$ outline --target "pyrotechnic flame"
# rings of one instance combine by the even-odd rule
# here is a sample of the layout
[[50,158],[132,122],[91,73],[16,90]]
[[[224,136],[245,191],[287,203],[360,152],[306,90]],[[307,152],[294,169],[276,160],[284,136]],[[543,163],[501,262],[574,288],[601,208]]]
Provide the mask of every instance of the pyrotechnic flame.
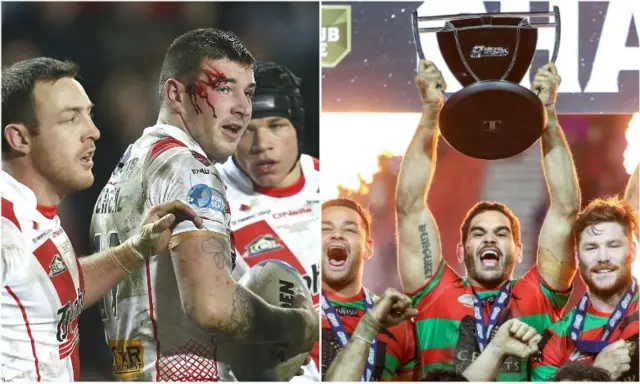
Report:
[[366,191],[366,184],[371,183],[373,175],[378,171],[378,157],[382,155],[395,156],[403,155],[414,133],[420,118],[420,113],[329,113],[323,112],[321,121],[320,136],[320,142],[322,165],[322,199],[325,200],[338,197],[340,188],[349,191]]

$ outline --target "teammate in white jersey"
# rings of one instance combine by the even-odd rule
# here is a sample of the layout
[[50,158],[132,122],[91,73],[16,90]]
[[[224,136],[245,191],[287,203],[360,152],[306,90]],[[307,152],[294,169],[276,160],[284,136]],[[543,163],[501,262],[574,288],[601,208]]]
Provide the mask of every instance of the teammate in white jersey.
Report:
[[[300,89],[300,80],[290,70],[275,62],[256,62],[255,75],[257,86],[254,98],[252,119],[240,140],[234,156],[218,167],[226,187],[232,215],[231,228],[234,234],[237,253],[243,257],[238,260],[238,271],[267,259],[279,259],[292,265],[305,279],[313,296],[313,303],[317,306],[319,302],[319,264],[321,249],[320,211],[319,187],[320,183],[319,160],[301,153],[304,128],[304,107]],[[304,378],[319,382],[318,363],[318,349],[316,344],[311,354],[313,360],[305,368]],[[242,274],[234,271],[236,278]]]
[[[220,379],[218,362],[233,364],[221,346],[236,341],[283,347],[285,359],[309,351],[318,337],[318,316],[301,294],[295,301],[295,308],[285,309],[270,305],[232,279],[233,239],[229,226],[230,212],[222,182],[212,162],[223,161],[233,153],[251,117],[254,87],[253,56],[233,34],[212,29],[202,29],[185,33],[173,41],[166,54],[160,78],[159,90],[162,102],[157,124],[145,130],[141,138],[128,148],[99,197],[92,220],[91,233],[103,246],[121,236],[127,236],[150,204],[177,199],[189,204],[204,221],[204,231],[186,223],[177,226],[170,245],[171,257],[155,256],[142,268],[136,271],[105,299],[103,318],[108,340],[113,353],[113,372],[119,380],[215,381]],[[240,380],[258,380],[265,369],[274,365],[275,359],[251,362],[255,372],[246,372]]]
[[47,58],[37,58],[17,63],[2,71],[2,175],[0,180],[2,209],[1,295],[0,373],[2,381],[67,381],[80,380],[78,318],[83,309],[92,305],[131,270],[137,268],[152,254],[167,248],[176,215],[193,218],[200,227],[202,222],[191,209],[181,203],[153,207],[141,222],[144,226],[133,228],[129,239],[121,245],[79,260],[56,214],[56,207],[66,194],[85,189],[93,184],[92,161],[96,142],[100,135],[91,118],[92,105],[82,86],[74,79],[77,73],[75,64]]

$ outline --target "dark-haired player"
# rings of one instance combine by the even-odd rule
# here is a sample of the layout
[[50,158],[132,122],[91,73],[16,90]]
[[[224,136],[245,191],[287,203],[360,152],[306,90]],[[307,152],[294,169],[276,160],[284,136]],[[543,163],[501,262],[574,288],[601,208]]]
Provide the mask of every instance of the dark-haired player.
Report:
[[[313,302],[316,307],[319,299],[320,219],[319,187],[320,183],[319,164],[317,159],[302,153],[302,143],[304,135],[305,113],[300,79],[287,68],[275,62],[256,62],[254,70],[257,85],[253,99],[253,109],[252,118],[239,141],[235,154],[223,164],[217,166],[226,187],[232,215],[231,225],[239,258],[237,271],[233,276],[239,276],[246,265],[250,267],[266,259],[279,259],[293,266],[304,277],[313,296]],[[315,381],[320,381],[318,369],[318,345],[312,351],[313,361],[305,367],[304,378]]]
[[[415,319],[423,374],[435,368],[454,368],[461,373],[485,350],[496,328],[513,317],[533,327],[540,333],[559,317],[568,300],[576,268],[571,230],[580,206],[580,195],[572,158],[554,109],[560,79],[553,64],[540,68],[532,84],[546,108],[547,124],[542,135],[542,165],[550,196],[551,204],[543,225],[538,244],[536,264],[519,279],[512,279],[515,265],[523,260],[519,221],[509,208],[500,203],[480,202],[469,211],[461,227],[461,241],[457,249],[457,257],[466,267],[467,277],[459,277],[444,260],[437,225],[426,202],[435,168],[439,113],[443,104],[442,90],[447,88],[442,75],[431,62],[421,62],[416,81],[423,104],[422,118],[404,157],[397,184],[396,205],[398,236],[398,262],[402,284],[420,312]],[[500,381],[522,381],[528,378],[527,360],[512,356],[506,358],[496,378]],[[465,188],[461,183],[450,188]]]
[[[294,308],[286,309],[270,305],[238,284],[231,275],[234,261],[229,208],[223,183],[212,162],[222,162],[232,155],[250,120],[255,86],[252,55],[233,34],[213,29],[198,29],[186,33],[175,39],[166,52],[159,83],[161,103],[157,124],[144,130],[142,136],[127,149],[99,197],[95,207],[91,230],[97,248],[116,243],[138,226],[140,216],[149,205],[169,199],[178,199],[190,205],[203,220],[205,230],[189,225],[177,225],[170,245],[171,257],[152,257],[143,268],[137,269],[106,298],[103,313],[105,327],[114,358],[113,371],[120,380],[216,381],[220,379],[218,361],[223,362],[226,355],[216,340],[281,344],[285,359],[310,350],[318,337],[318,317],[310,302],[295,299]],[[275,364],[265,359],[251,362],[256,374]],[[258,375],[241,379],[256,380]]]

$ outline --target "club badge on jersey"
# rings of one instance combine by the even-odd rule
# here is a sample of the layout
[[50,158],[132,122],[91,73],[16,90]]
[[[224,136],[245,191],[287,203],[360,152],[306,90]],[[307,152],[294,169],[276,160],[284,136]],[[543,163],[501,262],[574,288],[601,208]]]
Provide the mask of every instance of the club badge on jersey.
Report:
[[579,340],[583,330],[589,302],[589,295],[587,291],[580,301],[572,319],[571,324],[570,336],[576,347],[582,353],[588,353],[597,354],[608,345],[612,343],[607,341],[626,313],[635,293],[637,284],[636,280],[632,279],[630,286],[617,305],[614,311],[610,316],[607,322],[602,336],[600,340]]
[[491,309],[490,315],[486,328],[482,305],[482,300],[474,289],[473,292],[475,297],[474,308],[474,315],[476,322],[476,327],[475,332],[478,345],[481,352],[485,349],[490,340],[491,334],[497,323],[509,300],[511,292],[511,281],[508,281],[500,291],[494,304]]
[[[323,315],[328,319],[332,330],[338,339],[341,348],[345,347],[348,341],[347,333],[338,315],[324,293],[323,293],[321,298]],[[371,381],[375,365],[377,344],[377,339],[374,339],[370,347],[368,357],[362,377],[362,381],[367,382]],[[373,306],[373,301],[368,291],[363,288],[363,292],[365,299],[365,312],[369,312]]]

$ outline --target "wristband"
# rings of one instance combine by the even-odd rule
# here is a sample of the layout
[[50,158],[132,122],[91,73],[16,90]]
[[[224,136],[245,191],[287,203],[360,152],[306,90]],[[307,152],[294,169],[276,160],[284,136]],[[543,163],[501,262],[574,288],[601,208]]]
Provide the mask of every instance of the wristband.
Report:
[[371,345],[378,334],[381,327],[379,323],[370,313],[366,313],[363,317],[359,322],[357,327],[352,335],[353,338],[359,339]]

